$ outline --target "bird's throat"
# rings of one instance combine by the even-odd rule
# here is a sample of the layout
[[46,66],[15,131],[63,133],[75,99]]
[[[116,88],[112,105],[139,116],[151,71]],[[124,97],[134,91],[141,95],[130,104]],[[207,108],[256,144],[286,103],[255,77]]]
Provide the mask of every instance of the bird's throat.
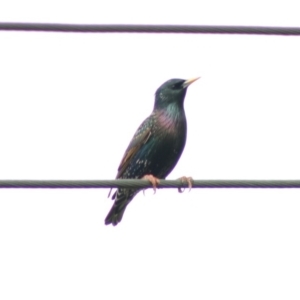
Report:
[[186,122],[185,113],[183,109],[178,107],[177,105],[169,105],[168,107],[164,109],[157,112],[157,118],[158,126],[164,128],[164,130],[172,131],[175,132],[181,128],[186,126]]

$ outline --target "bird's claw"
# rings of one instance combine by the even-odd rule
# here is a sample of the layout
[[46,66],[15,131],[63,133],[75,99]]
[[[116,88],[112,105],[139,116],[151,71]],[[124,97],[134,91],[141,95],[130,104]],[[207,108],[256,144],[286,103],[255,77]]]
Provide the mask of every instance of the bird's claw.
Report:
[[[151,175],[146,175],[142,177],[142,179],[150,181],[151,185],[152,184],[154,192],[154,194],[156,193],[156,189],[158,184],[160,183],[159,179],[150,174]],[[145,193],[145,188],[143,191],[144,195]]]
[[[185,182],[188,183],[189,191],[190,192],[192,188],[192,181],[193,181],[192,177],[188,177],[184,176],[178,179],[183,183]],[[185,189],[185,188],[178,187],[178,191],[179,193],[183,193]]]

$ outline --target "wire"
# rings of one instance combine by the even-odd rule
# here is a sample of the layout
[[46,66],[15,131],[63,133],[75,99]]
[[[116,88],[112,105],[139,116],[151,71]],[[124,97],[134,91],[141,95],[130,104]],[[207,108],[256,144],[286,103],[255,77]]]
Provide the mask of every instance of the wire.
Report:
[[[90,33],[166,33],[199,34],[203,33],[214,34],[247,34],[270,35],[300,35],[300,28],[294,27],[273,27],[251,26],[232,26],[200,25],[139,25],[103,24],[99,25],[85,24],[62,24],[40,23],[16,23],[0,22],[0,30],[23,31],[71,32]],[[48,188],[55,189],[80,188],[84,189],[89,188],[147,188],[151,187],[151,183],[146,180],[124,179],[120,180],[0,180],[0,188]],[[193,180],[193,188],[300,188],[300,180]],[[181,188],[188,187],[188,183],[180,180],[160,180],[159,188]]]
[[24,23],[0,22],[0,30],[23,31],[36,31],[59,32],[95,33],[165,33],[198,34],[245,34],[268,35],[300,35],[300,28],[294,27],[278,27],[256,26],[233,26],[211,25],[152,25],[118,24],[62,24],[40,23]]
[[[151,183],[147,180],[131,179],[119,179],[115,180],[0,180],[0,188],[33,188],[66,189],[109,188],[147,188],[152,187]],[[300,180],[192,180],[193,188],[300,188]],[[189,183],[179,180],[161,180],[157,188],[187,188]]]

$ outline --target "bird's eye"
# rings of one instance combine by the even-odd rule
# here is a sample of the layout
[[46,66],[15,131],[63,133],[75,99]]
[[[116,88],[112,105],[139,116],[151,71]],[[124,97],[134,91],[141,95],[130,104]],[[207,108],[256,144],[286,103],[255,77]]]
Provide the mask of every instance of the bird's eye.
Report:
[[175,84],[174,84],[170,87],[173,89],[180,89],[182,87],[182,83],[180,82]]

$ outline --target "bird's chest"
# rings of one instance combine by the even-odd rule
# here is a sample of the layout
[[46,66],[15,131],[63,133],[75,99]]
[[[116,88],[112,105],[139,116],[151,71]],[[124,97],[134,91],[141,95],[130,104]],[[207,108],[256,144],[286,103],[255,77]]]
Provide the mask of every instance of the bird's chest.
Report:
[[157,175],[164,176],[170,171],[177,162],[180,157],[185,145],[186,139],[186,131],[187,127],[185,118],[178,120],[174,120],[163,117],[165,118],[158,119],[153,129],[153,134],[149,143],[148,151],[149,162],[149,166],[152,172]]
[[[176,124],[173,124],[169,126],[160,127],[158,131],[157,138],[158,141],[156,145],[157,150],[158,154],[162,154],[163,153],[166,155],[171,155],[169,156],[176,155],[184,147],[186,138],[186,124],[184,123],[180,123]],[[155,141],[155,136],[154,139]]]
[[150,136],[133,158],[131,163],[128,168],[125,177],[133,176],[136,178],[140,178],[146,174],[151,174],[160,178],[165,178],[175,166],[181,155],[185,145],[186,139],[186,134],[187,126],[184,114],[183,117],[179,119],[170,118],[167,116],[157,116],[153,121]]
[[162,115],[158,115],[153,129],[154,133],[157,132],[157,136],[162,140],[162,144],[167,144],[173,147],[176,147],[181,145],[185,143],[187,127],[185,115],[183,114],[174,117],[174,116],[167,114],[160,114]]

